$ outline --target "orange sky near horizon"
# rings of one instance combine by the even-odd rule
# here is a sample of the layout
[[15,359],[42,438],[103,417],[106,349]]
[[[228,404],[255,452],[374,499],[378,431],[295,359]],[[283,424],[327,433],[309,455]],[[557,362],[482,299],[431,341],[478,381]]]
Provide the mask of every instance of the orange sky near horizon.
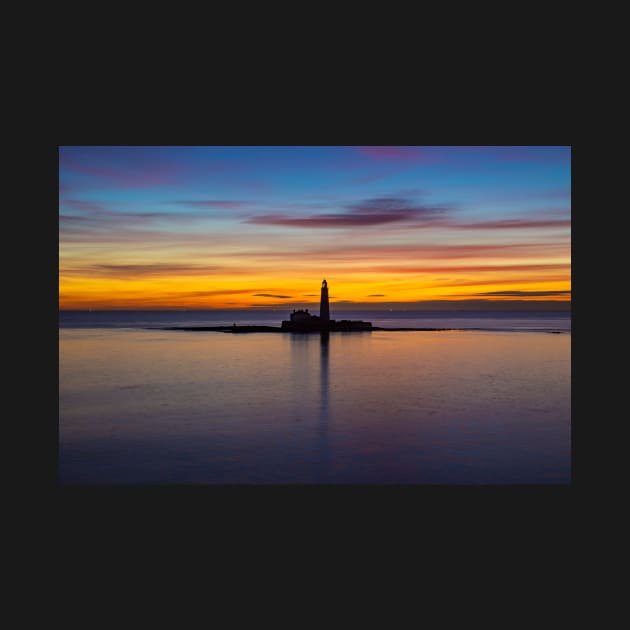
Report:
[[382,306],[403,308],[437,300],[452,304],[466,300],[507,301],[571,302],[570,152],[549,147],[483,148],[473,154],[470,147],[270,148],[265,162],[253,158],[266,148],[60,147],[59,309],[64,310],[259,308],[289,309],[318,304],[322,278],[328,279],[331,305],[340,309]]

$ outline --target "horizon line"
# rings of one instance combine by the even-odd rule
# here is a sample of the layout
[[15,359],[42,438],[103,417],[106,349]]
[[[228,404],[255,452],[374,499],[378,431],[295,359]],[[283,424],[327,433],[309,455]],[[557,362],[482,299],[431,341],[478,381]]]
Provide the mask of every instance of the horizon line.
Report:
[[[419,302],[396,303],[392,302],[357,302],[331,303],[331,307],[337,303],[336,310],[344,311],[357,310],[409,311],[438,310],[469,310],[472,306],[473,310],[531,310],[572,311],[572,303],[571,299],[551,300],[515,300],[501,299],[497,300],[481,299],[471,299],[469,300],[435,300]],[[96,312],[119,311],[213,311],[224,310],[241,311],[262,310],[283,311],[304,306],[309,307],[318,306],[320,302],[286,302],[278,304],[213,307],[159,305],[147,306],[138,305],[130,306],[105,306],[59,307],[57,312],[88,311]]]

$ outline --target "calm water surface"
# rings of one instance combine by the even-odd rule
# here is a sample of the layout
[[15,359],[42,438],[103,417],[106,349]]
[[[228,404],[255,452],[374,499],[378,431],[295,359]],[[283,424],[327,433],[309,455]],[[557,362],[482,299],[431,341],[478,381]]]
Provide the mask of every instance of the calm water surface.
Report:
[[[331,316],[337,319],[358,319],[372,322],[374,326],[393,328],[398,327],[506,330],[560,331],[567,332],[571,331],[571,313],[567,311],[427,311],[345,310],[333,312]],[[59,316],[59,327],[64,328],[154,328],[173,326],[199,326],[242,325],[260,325],[279,326],[283,319],[288,319],[291,311],[287,309],[211,309],[205,310],[152,311],[60,311]]]
[[60,328],[60,481],[73,484],[367,483],[372,484],[527,484],[570,482],[570,333],[475,331],[336,333],[325,344],[318,335],[260,334],[234,335],[221,333],[147,330],[127,328]]

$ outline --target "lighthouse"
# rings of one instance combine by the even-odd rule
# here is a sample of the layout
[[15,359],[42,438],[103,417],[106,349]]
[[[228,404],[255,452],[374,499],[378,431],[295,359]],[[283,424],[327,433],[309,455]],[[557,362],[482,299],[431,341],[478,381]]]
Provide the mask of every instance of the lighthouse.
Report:
[[290,315],[289,320],[282,321],[281,330],[289,332],[321,332],[323,337],[328,336],[329,332],[369,331],[373,329],[371,322],[366,322],[359,320],[330,320],[329,299],[327,282],[324,278],[321,288],[320,311],[319,316],[310,314],[307,310],[295,310]]
[[328,329],[330,320],[329,311],[329,302],[327,282],[324,278],[321,289],[320,310],[320,320],[322,328]]

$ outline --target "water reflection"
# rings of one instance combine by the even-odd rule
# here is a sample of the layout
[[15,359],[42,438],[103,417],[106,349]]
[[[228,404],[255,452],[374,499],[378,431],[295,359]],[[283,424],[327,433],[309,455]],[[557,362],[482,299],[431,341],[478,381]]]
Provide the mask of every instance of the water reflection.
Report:
[[344,334],[331,333],[331,340],[316,334],[236,335],[119,330],[60,330],[59,456],[62,483],[112,483],[225,484],[240,483],[397,484],[406,483],[451,484],[566,483],[570,481],[570,336],[533,333],[443,332]]
[[[309,429],[314,439],[312,443],[313,453],[311,480],[320,483],[328,483],[330,475],[329,423],[330,419],[329,392],[329,334],[325,333],[318,335],[303,333],[292,333],[290,337],[291,355],[291,371],[294,390],[299,393],[296,403],[295,414],[308,422]],[[319,345],[319,362],[316,355],[317,344]]]
[[320,337],[320,397],[319,420],[319,478],[321,483],[327,482],[329,473],[329,438],[328,434],[329,420],[329,333],[322,333]]

